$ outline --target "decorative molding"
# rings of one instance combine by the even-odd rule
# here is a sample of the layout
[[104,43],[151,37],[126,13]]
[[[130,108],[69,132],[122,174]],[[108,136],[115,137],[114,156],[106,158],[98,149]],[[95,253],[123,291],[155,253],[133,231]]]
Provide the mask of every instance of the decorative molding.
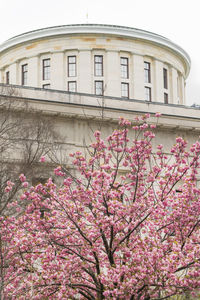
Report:
[[191,62],[190,58],[186,51],[176,44],[168,39],[160,35],[150,32],[134,28],[119,26],[110,25],[90,24],[76,24],[74,25],[68,25],[58,26],[40,29],[28,32],[14,37],[6,41],[0,45],[0,53],[8,49],[17,45],[36,40],[40,39],[44,39],[48,37],[57,37],[65,35],[90,34],[111,35],[120,37],[124,37],[132,39],[141,40],[147,41],[165,48],[169,49],[177,55],[182,58],[185,63],[186,67],[186,78],[189,73]]

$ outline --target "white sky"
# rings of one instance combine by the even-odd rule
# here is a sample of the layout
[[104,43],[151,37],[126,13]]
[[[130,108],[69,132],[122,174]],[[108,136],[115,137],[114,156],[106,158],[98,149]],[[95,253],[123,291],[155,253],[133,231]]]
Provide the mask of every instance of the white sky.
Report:
[[147,30],[162,35],[176,43],[184,49],[190,56],[192,63],[190,74],[187,80],[187,104],[191,106],[194,102],[200,105],[200,9],[200,0],[194,0],[120,0],[59,0],[55,1],[51,0],[0,0],[0,43],[16,35],[32,30],[49,26],[71,24],[92,23],[109,24],[127,26]]

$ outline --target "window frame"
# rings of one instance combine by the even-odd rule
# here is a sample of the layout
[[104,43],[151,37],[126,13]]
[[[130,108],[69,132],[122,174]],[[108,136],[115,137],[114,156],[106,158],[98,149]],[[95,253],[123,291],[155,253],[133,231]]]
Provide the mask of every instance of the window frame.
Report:
[[[68,85],[67,85],[69,93],[70,92],[77,92],[77,82],[75,81],[68,81]],[[75,91],[70,90],[69,86],[71,85],[69,84],[75,84]]]
[[[151,87],[145,86],[145,101],[151,102],[152,100],[152,96]],[[147,99],[146,95],[147,96],[148,94],[149,98]],[[146,93],[146,91],[149,91],[149,93]]]
[[[67,58],[67,65],[68,71],[67,69],[68,74],[67,72],[68,77],[76,77],[77,75],[77,69],[76,71],[77,66],[77,62],[76,55],[69,55]],[[73,58],[75,59],[75,62],[70,62],[70,59]],[[71,71],[70,68],[72,66],[74,66],[74,70],[72,69]],[[72,72],[73,74],[70,73]]]
[[[50,80],[50,72],[51,62],[50,64],[51,59],[50,58],[46,58],[42,60],[42,79],[45,80]],[[46,62],[49,62],[49,64],[45,65]]]
[[168,70],[165,68],[163,68],[163,83],[164,89],[168,89]]
[[[94,85],[95,91],[95,95],[98,96],[103,96],[104,95],[103,84],[104,84],[102,80],[95,80],[95,87]],[[97,93],[97,88],[98,90],[97,84],[100,83],[101,83],[101,93]]]
[[8,71],[6,71],[6,84],[10,84],[10,72]]
[[51,84],[49,83],[45,84],[43,84],[42,87],[44,89],[51,89]]
[[28,65],[27,63],[22,65],[21,66],[21,82],[22,86],[23,86],[27,85],[28,79]]
[[[94,76],[98,77],[102,77],[104,73],[103,70],[103,55],[94,55]],[[97,58],[101,58],[101,61],[100,62],[96,61]],[[100,68],[96,67],[99,66],[100,66]]]
[[[121,82],[121,94],[121,98],[128,99],[129,99],[129,83],[125,82]],[[123,92],[126,90],[122,88],[124,86],[128,87],[127,88],[127,95],[123,95]]]
[[168,93],[164,93],[164,103],[167,104],[169,103],[169,100]]
[[[120,57],[121,74],[121,78],[128,79],[129,79],[129,59],[126,57]],[[123,63],[122,60],[125,60],[126,62],[127,63]],[[125,73],[125,77],[124,75]]]
[[[145,83],[151,83],[151,63],[146,61],[144,61],[144,79]],[[146,67],[147,66],[149,67]]]

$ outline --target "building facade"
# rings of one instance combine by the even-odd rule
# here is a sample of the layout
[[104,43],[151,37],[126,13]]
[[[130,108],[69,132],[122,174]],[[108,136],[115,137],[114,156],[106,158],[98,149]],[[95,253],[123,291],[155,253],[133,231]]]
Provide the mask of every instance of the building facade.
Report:
[[[156,139],[152,141],[155,152],[158,144],[163,144],[165,153],[171,156],[170,148],[175,142],[177,136],[182,136],[190,145],[200,138],[200,109],[185,106],[185,81],[190,71],[190,58],[184,50],[169,40],[156,34],[132,28],[117,26],[84,24],[53,27],[30,32],[14,37],[0,45],[0,113],[5,118],[0,118],[0,141],[4,143],[1,148],[0,167],[7,163],[6,172],[2,173],[2,167],[0,171],[2,180],[6,183],[5,174],[9,180],[16,164],[23,174],[26,161],[26,170],[34,185],[39,182],[44,183],[52,172],[52,165],[59,164],[63,165],[69,172],[73,172],[73,166],[68,159],[68,154],[80,150],[87,156],[87,147],[93,140],[93,134],[95,130],[101,130],[103,138],[107,137],[117,126],[120,116],[135,122],[135,117],[149,113],[148,123],[156,125]],[[46,155],[46,164],[40,164],[41,155]],[[157,111],[163,114],[158,120],[154,115]],[[120,172],[127,172],[126,168],[120,165]],[[25,125],[21,128],[21,118]],[[5,188],[1,183],[1,191]],[[7,145],[9,139],[13,142]],[[134,139],[134,132],[130,139]],[[1,129],[7,128],[7,132]]]
[[[185,82],[190,69],[190,58],[184,50],[169,40],[153,33],[131,28],[117,26],[84,24],[86,25],[72,25],[53,27],[29,32],[10,39],[0,46],[0,76],[1,96],[25,102],[30,109],[54,121],[57,138],[54,142],[61,145],[63,158],[69,153],[83,148],[91,143],[93,132],[100,129],[105,137],[116,127],[120,116],[134,121],[135,117],[148,112],[151,116],[149,122],[153,124],[157,124],[155,146],[161,142],[168,153],[177,136],[183,136],[191,145],[200,137],[200,109],[185,106]],[[158,122],[155,117],[156,112],[163,113]],[[7,93],[12,86],[12,94]],[[30,123],[34,123],[30,115]]]
[[92,94],[99,96],[108,96],[154,102],[177,104],[185,104],[185,81],[188,75],[190,67],[190,59],[187,53],[180,47],[164,37],[153,33],[137,29],[127,27],[106,25],[83,24],[81,25],[74,25],[60,26],[41,29],[19,35],[8,40],[0,46],[0,81],[1,83],[67,91]]

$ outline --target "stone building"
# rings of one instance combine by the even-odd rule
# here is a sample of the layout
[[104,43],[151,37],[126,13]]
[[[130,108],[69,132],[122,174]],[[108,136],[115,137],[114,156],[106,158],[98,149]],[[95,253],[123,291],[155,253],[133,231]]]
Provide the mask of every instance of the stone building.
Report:
[[22,34],[12,38],[0,45],[0,82],[2,86],[11,86],[17,94],[10,96],[20,100],[25,100],[30,107],[41,112],[56,121],[56,128],[65,151],[70,151],[83,146],[91,141],[90,132],[100,127],[106,136],[116,125],[120,115],[129,119],[147,112],[151,114],[151,123],[157,122],[153,116],[154,112],[162,112],[162,117],[159,121],[157,132],[157,142],[162,143],[168,148],[174,141],[176,136],[181,135],[191,143],[199,137],[200,129],[199,119],[200,115],[199,109],[185,106],[185,81],[190,71],[190,59],[187,53],[180,47],[166,38],[153,33],[128,27],[91,24],[82,24],[51,27],[37,30]]
[[[52,27],[33,31],[19,35],[8,40],[0,45],[0,117],[4,115],[4,109],[9,110],[8,118],[0,119],[0,150],[5,149],[5,156],[0,152],[0,178],[5,182],[0,181],[0,189],[4,191],[6,183],[15,166],[23,166],[19,173],[24,172],[24,160],[27,160],[26,167],[27,174],[31,167],[36,165],[36,169],[28,174],[32,179],[33,184],[44,182],[48,176],[47,167],[40,167],[39,158],[54,146],[58,145],[47,161],[55,164],[65,162],[70,169],[67,158],[68,153],[78,150],[86,151],[86,145],[91,144],[93,131],[100,129],[105,137],[116,127],[120,116],[133,121],[135,117],[146,113],[150,114],[150,123],[157,124],[155,145],[162,142],[167,153],[178,135],[184,137],[190,144],[199,139],[200,131],[200,110],[196,107],[187,107],[185,96],[185,82],[190,70],[190,59],[187,53],[180,47],[166,38],[150,32],[132,28],[119,26],[87,24]],[[2,134],[2,129],[7,122],[9,131],[10,123],[14,129],[14,135]],[[10,200],[4,197],[3,192],[0,198],[0,214]],[[1,141],[11,138],[10,150],[5,143],[1,148]],[[54,136],[49,135],[51,122],[53,124]],[[155,117],[156,112],[162,113],[162,117],[158,121]],[[20,127],[20,118],[25,119],[25,127]],[[29,133],[23,132],[23,128],[28,128]],[[39,119],[44,119],[45,123],[40,124]],[[4,170],[4,160],[8,166]],[[22,156],[22,149],[26,150]],[[32,129],[36,128],[38,139],[36,132]]]
[[150,32],[132,28],[118,26],[102,25],[86,25],[72,25],[53,27],[37,30],[19,35],[8,40],[0,46],[0,71],[1,77],[0,81],[4,83],[68,91],[142,100],[178,104],[185,104],[185,80],[188,75],[190,67],[190,58],[184,50],[169,40],[163,37]]

